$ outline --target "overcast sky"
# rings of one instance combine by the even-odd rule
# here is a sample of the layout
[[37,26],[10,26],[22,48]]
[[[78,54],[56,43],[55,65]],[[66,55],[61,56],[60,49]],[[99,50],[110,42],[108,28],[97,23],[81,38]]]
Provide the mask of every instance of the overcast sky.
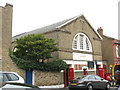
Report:
[[0,0],[0,6],[4,6],[7,3],[13,4],[13,29],[12,36],[26,32],[52,24],[78,15],[83,14],[87,19],[95,30],[97,30],[98,27],[102,27],[104,31],[104,35],[110,36],[111,37],[118,38],[118,1],[120,1],[120,0]]

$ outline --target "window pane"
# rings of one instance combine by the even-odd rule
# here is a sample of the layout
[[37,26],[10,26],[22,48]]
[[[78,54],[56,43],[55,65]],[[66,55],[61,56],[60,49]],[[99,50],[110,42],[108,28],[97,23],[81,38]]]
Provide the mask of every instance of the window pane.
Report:
[[77,41],[75,39],[73,42],[73,48],[76,49],[77,49]]
[[88,62],[88,68],[94,68],[94,62]]
[[86,40],[86,50],[89,50],[89,43],[87,37]]
[[101,77],[97,76],[94,77],[98,80],[101,80]]
[[119,57],[119,48],[117,44],[116,49],[116,55],[118,59]]
[[95,77],[93,76],[89,76],[89,79],[95,80]]
[[1,72],[0,75],[0,84],[3,80],[3,76]]
[[14,74],[10,73],[8,74],[9,76],[12,80],[13,81],[20,79]]
[[3,81],[6,81],[4,82],[9,81],[6,75],[7,74],[3,74]]
[[80,34],[79,42],[80,44],[80,49],[83,49],[83,35]]
[[73,43],[73,48],[76,49],[77,49],[77,43],[78,35],[74,38]]

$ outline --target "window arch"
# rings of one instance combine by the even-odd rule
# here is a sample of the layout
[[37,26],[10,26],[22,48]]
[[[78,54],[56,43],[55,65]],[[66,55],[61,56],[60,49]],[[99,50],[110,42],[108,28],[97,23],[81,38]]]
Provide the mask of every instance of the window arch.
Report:
[[78,35],[77,33],[73,39],[73,42],[72,49],[75,50],[85,51],[92,52],[92,48],[91,43],[88,37],[83,33],[78,33]]

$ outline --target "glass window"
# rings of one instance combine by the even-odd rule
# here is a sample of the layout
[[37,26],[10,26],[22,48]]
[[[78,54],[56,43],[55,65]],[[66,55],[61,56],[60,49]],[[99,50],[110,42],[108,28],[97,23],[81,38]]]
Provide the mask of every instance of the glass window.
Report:
[[82,33],[77,33],[79,34],[76,34],[73,40],[73,46],[72,46],[74,50],[88,51],[92,51],[91,43],[89,39],[86,35]]
[[87,37],[86,40],[86,50],[89,50],[89,43]]
[[94,68],[94,62],[90,61],[88,63],[88,68]]
[[17,76],[14,74],[10,73],[8,74],[12,81],[19,80],[18,76]]
[[77,46],[78,34],[73,41],[73,48],[76,49],[77,49]]
[[3,81],[3,77],[1,72],[0,74],[0,81],[1,83]]
[[118,59],[120,57],[119,54],[119,46],[117,44],[116,49],[116,55]]
[[84,36],[80,34],[80,40],[79,38],[80,42],[79,40],[80,49],[83,49],[83,38]]
[[98,80],[101,80],[101,77],[97,76],[94,77]]
[[95,79],[95,77],[93,76],[89,76],[88,79],[96,80]]
[[3,80],[4,82],[9,81],[8,76],[7,78],[6,74],[3,74]]

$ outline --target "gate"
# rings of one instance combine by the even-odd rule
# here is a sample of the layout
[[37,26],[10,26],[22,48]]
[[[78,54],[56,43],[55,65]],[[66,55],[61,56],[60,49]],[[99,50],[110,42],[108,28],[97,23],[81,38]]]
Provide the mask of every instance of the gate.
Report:
[[26,84],[28,84],[32,85],[32,76],[33,70],[26,70]]

